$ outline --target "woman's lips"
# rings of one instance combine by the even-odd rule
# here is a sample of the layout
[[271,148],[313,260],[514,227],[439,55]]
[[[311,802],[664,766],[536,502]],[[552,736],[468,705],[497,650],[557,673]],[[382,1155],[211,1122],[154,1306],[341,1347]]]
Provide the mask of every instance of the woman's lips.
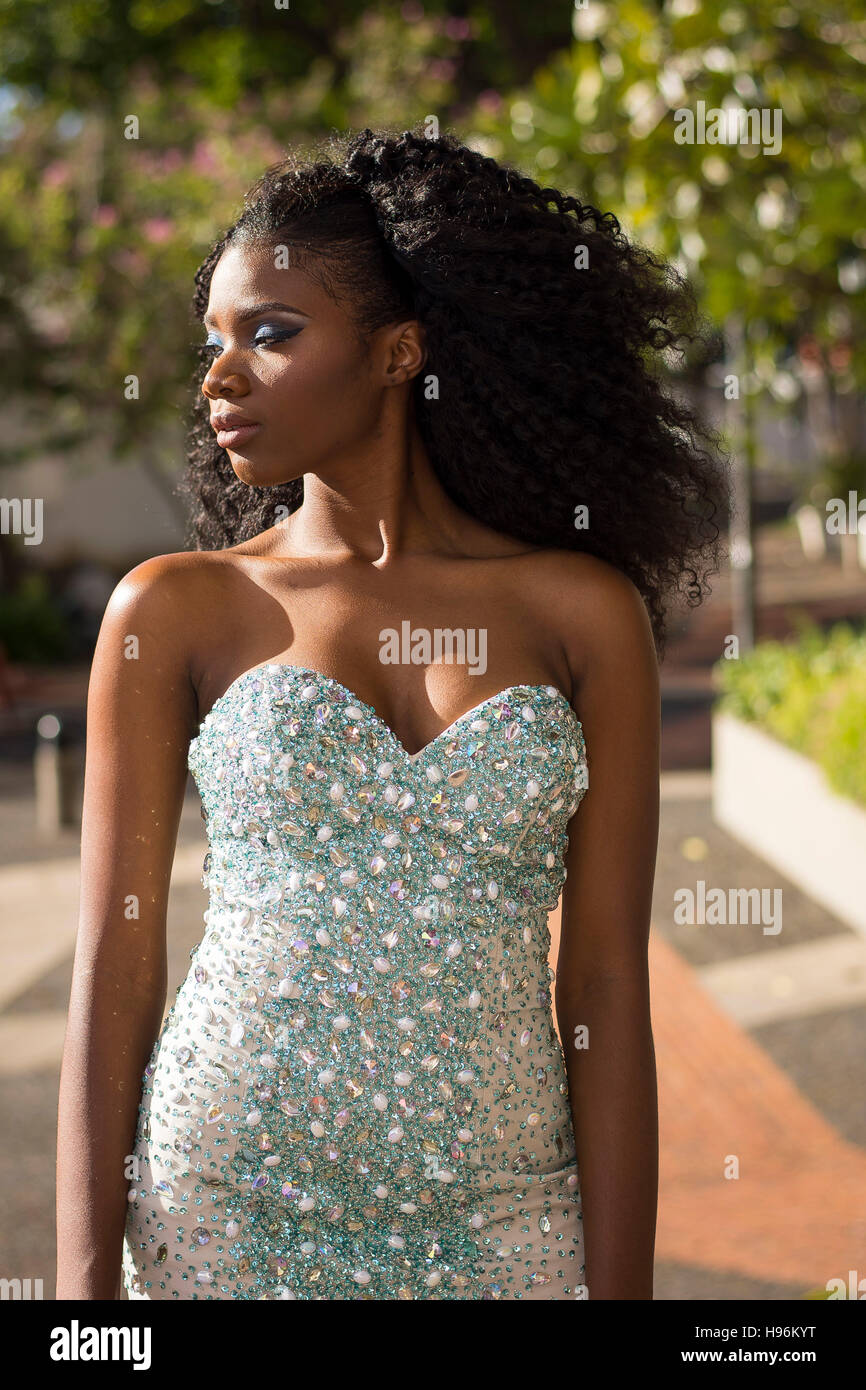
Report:
[[257,422],[218,430],[216,438],[220,447],[224,448],[235,447],[249,438],[260,426]]

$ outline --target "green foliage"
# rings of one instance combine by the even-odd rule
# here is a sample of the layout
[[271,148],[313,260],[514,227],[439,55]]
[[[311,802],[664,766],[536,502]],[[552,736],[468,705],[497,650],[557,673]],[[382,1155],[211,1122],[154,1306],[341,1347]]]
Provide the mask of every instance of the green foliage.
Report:
[[836,624],[827,635],[810,622],[794,642],[763,641],[739,660],[721,660],[716,668],[721,693],[718,708],[740,719],[759,724],[768,732],[821,765],[833,789],[866,806],[866,629],[859,630],[846,623]]
[[[266,167],[335,129],[389,126],[412,129],[433,113],[447,129],[455,112],[495,82],[521,82],[568,37],[568,16],[557,9],[531,7],[496,24],[483,6],[467,18],[454,17],[448,0],[395,8],[348,0],[337,7],[325,0],[285,8],[228,0],[202,5],[183,0],[77,0],[76,5],[47,5],[40,0],[0,0],[0,320],[0,333],[7,348],[6,392],[29,400],[59,434],[85,442],[99,421],[117,459],[164,431],[176,432],[189,407],[194,344],[204,337],[190,315],[193,273],[214,240],[239,214],[244,193]],[[2,446],[0,463],[26,458],[44,448],[40,439]]]
[[48,663],[62,660],[70,653],[66,622],[52,599],[45,576],[39,572],[24,577],[12,593],[0,593],[0,639],[10,661],[28,663]]
[[834,789],[866,806],[866,662],[863,668],[852,672],[839,683],[821,716],[816,732],[817,740],[823,747],[822,764]]
[[[616,214],[628,229],[686,270],[699,288],[702,306],[718,325],[735,313],[747,324],[752,368],[744,391],[769,390],[784,407],[801,391],[792,344],[809,335],[844,389],[866,382],[866,237],[862,214],[866,167],[863,115],[866,104],[866,20],[849,1],[757,0],[717,7],[692,0],[595,0],[573,14],[576,42],[536,73],[519,100],[511,100],[501,113],[477,113],[473,122],[495,157],[516,158],[540,177]],[[734,107],[755,110],[779,114],[782,144],[677,142],[678,112],[694,112],[701,101],[705,111]]]
[[[455,16],[450,0],[410,0],[398,7],[361,0],[313,0],[286,8],[237,0],[84,0],[57,5],[40,0],[1,0],[0,19],[0,323],[7,346],[6,394],[29,395],[58,431],[92,432],[95,420],[108,428],[116,457],[180,422],[188,407],[192,340],[200,336],[188,315],[193,270],[213,240],[240,209],[243,193],[268,164],[335,128],[417,128],[431,115],[476,147],[618,215],[627,229],[691,274],[709,316],[720,326],[736,316],[747,325],[749,366],[742,376],[744,395],[767,389],[786,410],[801,390],[794,345],[809,335],[836,389],[849,393],[866,383],[866,238],[861,207],[866,186],[866,24],[848,0],[735,0],[721,9],[692,0],[599,0],[580,8],[472,0]],[[756,146],[677,143],[675,113],[698,103],[781,111],[783,142],[777,154]],[[131,375],[139,381],[136,399],[124,389]]]
[[819,482],[823,500],[832,497],[841,498],[847,501],[849,491],[854,491],[862,496],[866,494],[866,452],[851,452],[840,458],[826,461]]

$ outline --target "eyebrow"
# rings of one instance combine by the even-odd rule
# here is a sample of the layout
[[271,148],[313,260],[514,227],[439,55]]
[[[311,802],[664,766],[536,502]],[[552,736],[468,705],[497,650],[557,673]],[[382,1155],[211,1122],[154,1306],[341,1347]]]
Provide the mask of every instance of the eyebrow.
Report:
[[[282,311],[297,314],[304,317],[310,317],[299,309],[279,301],[274,300],[251,305],[246,307],[242,306],[237,316],[239,322],[243,322],[267,312]],[[205,327],[211,327],[213,323],[213,317],[205,312],[202,322]]]

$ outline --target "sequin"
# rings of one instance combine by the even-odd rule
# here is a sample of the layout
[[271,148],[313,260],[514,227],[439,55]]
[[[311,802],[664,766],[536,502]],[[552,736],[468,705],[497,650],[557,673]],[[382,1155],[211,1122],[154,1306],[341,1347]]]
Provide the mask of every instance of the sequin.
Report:
[[246,673],[218,700],[190,745],[189,764],[201,793],[209,846],[202,877],[209,894],[206,928],[143,1074],[135,1150],[140,1176],[130,1190],[123,1250],[123,1279],[129,1298],[347,1299],[528,1299],[573,1298],[584,1276],[580,1190],[563,1055],[551,1020],[548,917],[562,889],[568,824],[589,785],[582,729],[562,693],[550,686],[514,686],[484,701],[411,756],[377,713],[334,679],[292,666],[270,665]]

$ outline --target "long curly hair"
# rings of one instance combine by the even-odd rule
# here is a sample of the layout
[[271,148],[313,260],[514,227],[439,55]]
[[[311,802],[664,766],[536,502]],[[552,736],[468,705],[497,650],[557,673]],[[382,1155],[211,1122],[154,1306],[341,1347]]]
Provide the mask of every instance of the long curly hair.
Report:
[[[665,361],[707,335],[691,286],[677,270],[625,236],[617,219],[463,145],[455,136],[364,132],[352,136],[331,136],[308,157],[291,156],[268,169],[246,195],[242,213],[196,271],[193,308],[200,321],[207,308],[211,278],[220,256],[231,244],[292,245],[294,258],[347,308],[361,344],[382,325],[415,316],[424,326],[429,358],[411,384],[419,430],[441,485],[456,504],[489,527],[532,545],[593,553],[625,572],[644,598],[659,651],[663,648],[667,609],[676,596],[693,606],[701,602],[719,565],[721,527],[728,501],[727,459],[717,434],[665,386]],[[188,468],[179,490],[191,499],[188,545],[215,550],[249,539],[301,505],[303,480],[264,489],[241,482],[214,437],[201,387],[212,357],[200,349],[188,439]],[[587,507],[588,526],[576,526],[577,507]]]

